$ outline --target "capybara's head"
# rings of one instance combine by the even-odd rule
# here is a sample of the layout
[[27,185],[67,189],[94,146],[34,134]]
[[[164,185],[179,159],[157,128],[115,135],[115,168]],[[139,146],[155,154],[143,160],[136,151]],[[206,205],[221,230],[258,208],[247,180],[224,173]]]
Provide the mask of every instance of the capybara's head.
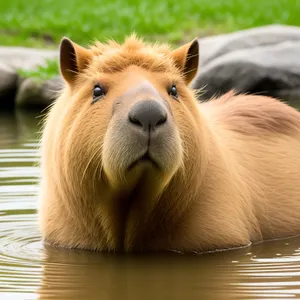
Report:
[[198,44],[197,40],[172,53],[163,47],[147,47],[135,38],[130,38],[122,46],[112,43],[105,45],[98,44],[88,51],[84,49],[67,39],[63,39],[60,50],[61,71],[69,86],[70,96],[64,98],[66,109],[64,117],[66,121],[64,127],[73,133],[68,136],[68,141],[80,156],[72,158],[93,165],[95,160],[112,186],[117,187],[138,178],[145,170],[150,170],[154,177],[159,177],[162,184],[167,184],[174,174],[183,166],[184,148],[184,141],[189,139],[189,128],[193,122],[194,102],[190,95],[187,85],[196,72],[198,63]]
[[[160,199],[163,193],[172,195],[173,199],[166,199],[165,207],[172,206],[172,201],[176,202],[176,211],[184,208],[186,200],[175,200],[187,188],[187,196],[192,188],[187,182],[185,189],[176,178],[182,180],[200,171],[195,162],[201,162],[201,153],[198,152],[200,140],[199,125],[199,113],[193,92],[188,86],[197,72],[198,62],[198,42],[195,40],[174,50],[165,45],[148,44],[132,35],[122,45],[111,41],[106,44],[97,43],[89,48],[83,48],[67,38],[62,39],[60,50],[60,69],[67,86],[54,104],[47,119],[42,144],[43,148],[44,168],[52,169],[51,177],[57,181],[54,187],[65,201],[69,201],[68,206],[69,214],[77,210],[79,215],[84,207],[94,207],[98,217],[103,221],[108,219],[110,214],[116,213],[117,208],[103,216],[103,209],[97,210],[96,205],[110,206],[110,201],[123,208],[125,197],[131,204],[132,199],[138,196],[141,200],[135,202],[153,202],[146,205],[147,209]],[[112,200],[117,193],[119,204]]]

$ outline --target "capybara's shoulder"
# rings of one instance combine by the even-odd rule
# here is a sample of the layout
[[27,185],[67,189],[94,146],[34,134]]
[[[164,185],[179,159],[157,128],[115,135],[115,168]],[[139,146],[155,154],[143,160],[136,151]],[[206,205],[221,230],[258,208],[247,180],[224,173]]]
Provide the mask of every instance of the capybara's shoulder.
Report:
[[292,107],[281,101],[270,97],[255,95],[237,95],[234,91],[230,91],[222,96],[211,100],[203,104],[218,121],[229,129],[247,135],[253,135],[271,133],[276,133],[290,135],[296,133],[300,133],[300,113]]

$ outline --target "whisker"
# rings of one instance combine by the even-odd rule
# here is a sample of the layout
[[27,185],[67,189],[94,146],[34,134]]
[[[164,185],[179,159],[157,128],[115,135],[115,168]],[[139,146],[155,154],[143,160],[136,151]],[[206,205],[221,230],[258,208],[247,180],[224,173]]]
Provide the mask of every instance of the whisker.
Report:
[[80,184],[81,187],[83,184],[84,178],[89,166],[90,166],[90,165],[92,161],[95,157],[97,154],[97,152],[95,152],[92,156],[88,162],[84,171],[82,177]]

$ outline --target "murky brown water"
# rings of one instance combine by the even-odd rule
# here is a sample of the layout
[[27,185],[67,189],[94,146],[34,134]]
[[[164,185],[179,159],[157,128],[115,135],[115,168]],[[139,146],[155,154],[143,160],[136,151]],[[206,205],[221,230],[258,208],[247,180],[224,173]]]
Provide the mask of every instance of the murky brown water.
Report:
[[0,299],[79,299],[83,300],[96,299],[110,300],[125,299],[152,299],[202,299],[206,300],[225,299],[293,299],[300,298],[300,238],[269,242],[253,246],[246,249],[202,255],[189,255],[185,256],[176,254],[162,255],[112,255],[79,251],[57,249],[43,246],[38,230],[36,214],[39,168],[34,165],[38,159],[37,155],[38,119],[31,113],[19,112],[15,114],[0,114]]

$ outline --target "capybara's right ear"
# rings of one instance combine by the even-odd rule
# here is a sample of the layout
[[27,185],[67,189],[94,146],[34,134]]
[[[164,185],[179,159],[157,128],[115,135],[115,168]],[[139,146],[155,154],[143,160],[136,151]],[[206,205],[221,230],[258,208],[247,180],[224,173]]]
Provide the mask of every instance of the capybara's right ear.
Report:
[[65,37],[61,40],[60,49],[60,71],[63,77],[69,84],[73,83],[75,78],[79,72],[86,68],[91,57],[90,51],[80,46],[69,39]]
[[192,81],[196,74],[198,70],[199,56],[199,44],[197,39],[194,39],[194,40],[186,44],[185,44],[171,52],[171,55],[173,58],[177,67],[182,71],[186,84],[188,84]]

